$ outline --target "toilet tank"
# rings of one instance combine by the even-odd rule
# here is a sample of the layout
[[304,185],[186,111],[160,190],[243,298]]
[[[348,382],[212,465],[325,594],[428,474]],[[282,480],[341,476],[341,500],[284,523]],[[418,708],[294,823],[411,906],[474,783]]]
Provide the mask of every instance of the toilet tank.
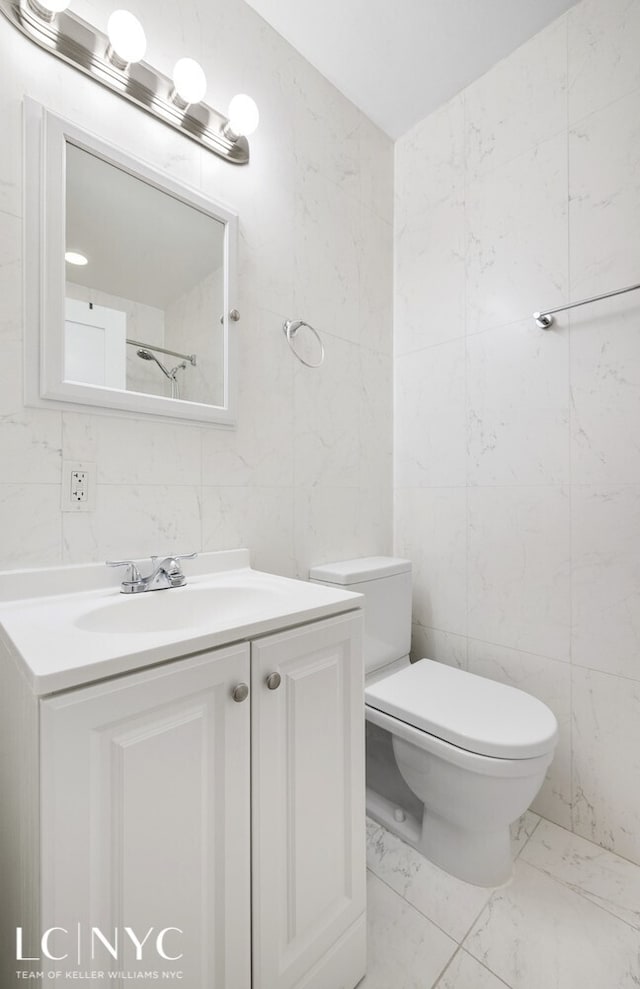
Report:
[[309,580],[328,585],[340,585],[347,590],[364,594],[364,654],[365,670],[367,674],[407,656],[410,650],[411,632],[411,562],[406,560],[390,557],[371,557],[327,564],[310,568]]

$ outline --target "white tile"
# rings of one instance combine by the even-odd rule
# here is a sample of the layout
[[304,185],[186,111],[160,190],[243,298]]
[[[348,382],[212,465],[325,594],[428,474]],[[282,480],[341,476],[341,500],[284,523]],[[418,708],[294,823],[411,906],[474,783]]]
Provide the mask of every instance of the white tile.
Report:
[[[53,410],[26,409],[17,415],[0,415],[0,458],[2,478],[3,482],[26,483],[60,483],[61,475],[61,414]],[[6,359],[3,353],[2,360]]]
[[570,8],[568,15],[569,112],[571,123],[640,87],[640,63],[637,55],[640,44],[640,3],[636,0],[583,0]]
[[494,894],[464,944],[465,949],[509,985],[521,989],[539,989],[552,986],[564,989],[600,989],[611,986],[617,989],[631,989],[636,986],[640,960],[640,945],[636,931],[560,883],[541,873],[520,860],[516,864],[513,883]]
[[362,203],[370,206],[378,216],[389,224],[393,224],[394,214],[394,142],[367,118],[361,115],[358,126],[360,183],[360,196]]
[[393,478],[393,422],[394,416],[393,393],[393,362],[388,356],[361,346],[359,354],[360,396],[358,401],[360,486],[374,493],[391,489]]
[[366,204],[360,205],[359,281],[359,338],[364,347],[386,354],[393,353],[393,264],[394,252],[393,229],[392,224],[381,218]]
[[368,550],[364,549],[359,532],[360,504],[360,490],[356,488],[318,487],[294,489],[294,545],[297,576],[307,580],[310,567],[324,563],[368,555]]
[[468,476],[470,485],[562,484],[569,482],[569,400],[568,375],[569,353],[567,332],[542,333],[531,319],[521,323],[470,336],[467,341],[467,380]]
[[466,593],[466,489],[437,488],[425,489],[400,489],[396,490],[395,545],[397,555],[411,560],[413,565],[413,621],[423,626],[466,635],[467,600]]
[[180,485],[132,485],[97,484],[95,511],[84,513],[66,513],[62,515],[63,547],[63,563],[92,562],[109,559],[126,559],[174,553],[189,553],[201,549],[201,529],[199,488]]
[[444,974],[434,989],[504,989],[506,984],[465,951],[461,949],[454,957]]
[[243,319],[238,341],[239,359],[239,403],[236,429],[205,428],[202,433],[203,483],[210,486],[251,484],[259,486],[288,485],[293,484],[293,387],[295,359],[289,350],[281,328],[286,316],[266,310],[248,312]]
[[534,311],[566,303],[568,288],[567,225],[567,140],[563,134],[469,182],[467,188],[467,332],[472,333],[496,326],[505,325],[529,318]]
[[22,484],[0,483],[0,531],[2,535],[0,547],[0,570],[59,564],[61,559],[60,489],[59,484]]
[[197,485],[201,483],[201,431],[198,426],[177,424],[147,418],[133,419],[122,417],[65,413],[63,415],[63,459],[72,461],[85,460],[96,463],[98,484],[135,485]]
[[359,281],[361,212],[359,201],[346,194],[327,177],[309,168],[301,177],[296,197],[292,237],[294,248],[294,301],[295,318],[302,318],[313,324],[322,333],[329,333],[356,343],[360,338],[359,315]]
[[[5,20],[0,28],[0,45],[3,55],[0,65],[0,130],[4,135],[19,134],[22,126],[22,109],[18,94],[20,87],[20,76],[23,69],[22,46],[15,43],[14,28]],[[0,211],[18,216],[22,214],[22,142],[19,140],[3,141],[3,152],[0,158]]]
[[291,98],[293,102],[293,146],[297,169],[301,172],[312,170],[323,176],[332,180],[341,191],[353,197],[359,197],[361,192],[360,157],[361,140],[366,141],[366,135],[361,131],[360,116],[354,105],[315,70],[304,59],[298,58],[295,63],[291,85]]
[[572,479],[575,484],[615,484],[640,483],[640,434],[629,426],[640,414],[640,341],[638,309],[638,299],[631,295],[626,299],[612,300],[600,304],[603,308],[588,307],[572,317],[571,339],[572,449]]
[[514,859],[519,856],[538,827],[540,822],[540,817],[532,811],[528,809],[517,821],[513,822],[510,828],[511,836],[511,846]]
[[551,137],[566,130],[567,34],[566,18],[560,17],[497,64],[464,91],[466,118],[466,163],[470,174],[480,174],[506,163]]
[[377,878],[369,874],[367,883],[368,919],[368,950],[367,975],[359,985],[363,989],[422,989],[433,984],[456,949],[456,944],[434,925]]
[[636,929],[640,931],[640,867],[574,834],[547,821],[541,821],[535,833],[522,854],[522,858],[529,864],[551,876]]
[[548,770],[542,789],[532,804],[534,810],[559,824],[569,827],[571,822],[571,669],[568,663],[533,655],[489,643],[470,639],[468,643],[468,668],[470,672],[492,679],[524,691],[539,699],[551,709],[558,720],[559,736],[552,763]]
[[251,551],[251,563],[254,568],[293,577],[293,518],[292,495],[290,488],[244,486],[240,487],[204,487],[202,498],[203,530],[203,550],[219,550],[246,547]]
[[640,789],[635,783],[640,777],[640,682],[573,667],[573,769],[574,773],[573,828],[577,833],[640,864]]
[[22,222],[19,218],[9,213],[0,211],[0,335],[10,331],[14,333],[19,328],[22,317]]
[[428,658],[462,669],[467,669],[467,647],[468,641],[465,636],[425,627],[414,622],[412,628],[412,639],[411,654],[414,662],[423,658]]
[[[618,289],[637,282],[640,265],[640,244],[633,234],[640,222],[640,89],[575,124],[569,134],[570,186],[570,270],[572,298],[578,300]],[[607,300],[587,308],[586,315],[590,320],[606,320],[611,310]],[[637,300],[632,295],[628,301],[637,314]]]
[[573,611],[572,656],[575,664],[640,680],[640,484],[622,487],[575,486],[572,495],[572,607]]
[[465,362],[465,339],[460,339],[395,359],[395,482],[398,487],[463,486],[466,482]]
[[367,864],[369,869],[405,900],[457,942],[461,941],[491,896],[493,890],[468,884],[450,875],[433,864],[417,851],[384,828],[369,836],[367,848]]
[[395,222],[398,230],[408,225],[415,226],[428,225],[434,205],[445,202],[462,204],[464,200],[464,160],[465,156],[464,137],[464,97],[461,93],[417,124],[395,143]]
[[360,487],[357,492],[357,509],[354,534],[360,556],[393,555],[393,492],[389,473],[385,478],[373,486]]
[[565,489],[547,487],[469,488],[468,575],[469,612],[468,631],[473,638],[552,658],[568,660],[570,627],[569,542],[569,499]]
[[395,250],[395,295],[394,344],[396,354],[402,355],[463,336],[465,332],[465,213],[463,203],[448,200],[430,207],[422,223],[412,220],[401,227],[396,223]]
[[[285,354],[283,358],[294,362],[294,477],[296,486],[358,486],[360,478],[360,407],[363,397],[360,361],[358,347],[335,336],[325,336],[325,361],[321,368],[311,369],[298,363],[291,354]],[[306,338],[302,337],[295,345],[303,347],[310,334],[306,330]]]

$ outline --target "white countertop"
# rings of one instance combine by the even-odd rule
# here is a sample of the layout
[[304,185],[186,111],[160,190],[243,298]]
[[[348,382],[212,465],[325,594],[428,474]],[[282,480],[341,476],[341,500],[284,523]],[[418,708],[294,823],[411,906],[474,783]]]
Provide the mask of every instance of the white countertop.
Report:
[[[36,695],[47,694],[271,632],[361,607],[361,595],[331,587],[277,576],[250,569],[248,550],[201,554],[196,561],[185,561],[186,587],[122,596],[119,589],[123,573],[93,565],[0,574],[0,662],[16,661]],[[112,621],[116,630],[105,631]]]

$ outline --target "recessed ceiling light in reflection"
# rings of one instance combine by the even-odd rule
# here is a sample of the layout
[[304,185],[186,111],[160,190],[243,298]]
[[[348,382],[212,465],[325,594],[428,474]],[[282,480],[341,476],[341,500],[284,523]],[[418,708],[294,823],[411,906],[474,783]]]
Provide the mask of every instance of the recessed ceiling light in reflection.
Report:
[[67,251],[65,254],[65,261],[70,264],[80,266],[84,266],[88,264],[88,260],[87,257],[80,253],[72,251]]

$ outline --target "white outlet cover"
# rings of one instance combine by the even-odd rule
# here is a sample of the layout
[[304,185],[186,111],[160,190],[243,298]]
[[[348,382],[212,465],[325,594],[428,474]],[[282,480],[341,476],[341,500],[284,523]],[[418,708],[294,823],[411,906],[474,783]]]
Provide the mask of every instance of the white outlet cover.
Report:
[[[63,461],[62,468],[61,508],[63,512],[89,512],[95,509],[97,467],[95,463]],[[81,502],[73,500],[71,496],[72,486],[72,474],[76,471],[80,471],[86,474],[86,484],[87,496],[86,500]]]

